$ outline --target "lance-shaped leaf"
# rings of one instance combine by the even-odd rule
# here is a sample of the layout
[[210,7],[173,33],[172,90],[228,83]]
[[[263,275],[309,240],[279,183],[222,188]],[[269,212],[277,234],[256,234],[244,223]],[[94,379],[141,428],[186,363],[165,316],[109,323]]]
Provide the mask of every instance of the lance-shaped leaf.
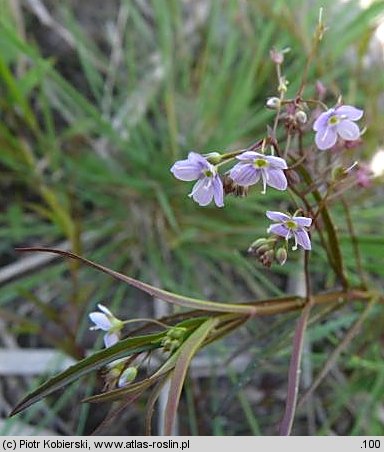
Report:
[[11,413],[11,416],[17,414],[48,395],[94,370],[115,360],[129,356],[133,354],[151,350],[160,347],[160,343],[165,333],[161,333],[148,335],[125,339],[110,347],[102,350],[80,361],[56,376],[50,379],[31,393],[18,404]]
[[245,314],[252,315],[256,314],[256,310],[253,306],[239,304],[221,303],[197,299],[179,295],[160,289],[110,269],[73,253],[61,250],[48,248],[42,248],[18,248],[17,251],[43,252],[47,252],[61,255],[65,257],[78,260],[111,276],[116,279],[124,282],[166,302],[180,306],[207,311]]
[[178,351],[178,355],[177,359],[170,383],[169,395],[165,412],[164,431],[164,435],[171,435],[176,416],[177,410],[184,381],[191,361],[193,357],[202,345],[209,334],[215,327],[219,323],[218,319],[209,319],[196,329],[182,345]]

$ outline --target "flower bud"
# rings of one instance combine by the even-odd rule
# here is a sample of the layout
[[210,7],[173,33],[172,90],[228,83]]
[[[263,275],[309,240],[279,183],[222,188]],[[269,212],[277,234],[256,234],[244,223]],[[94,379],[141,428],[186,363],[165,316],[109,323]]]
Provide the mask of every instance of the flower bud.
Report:
[[327,90],[327,89],[324,84],[320,81],[318,80],[316,83],[315,88],[317,93],[320,100],[324,98],[326,94]]
[[278,110],[276,109],[280,108],[281,102],[279,98],[275,97],[271,97],[267,99],[266,103],[266,107],[273,110]]
[[224,192],[226,195],[231,194],[238,197],[244,197],[248,195],[249,188],[246,186],[241,186],[235,183],[229,176],[229,175],[225,174],[222,179],[223,184]]
[[216,152],[210,152],[212,153],[204,154],[204,156],[208,161],[210,163],[214,165],[215,165],[221,162],[222,158],[222,156],[220,153]]
[[175,350],[180,347],[181,343],[181,341],[177,339],[172,339],[166,336],[162,341],[161,344],[163,347],[164,351],[171,352],[171,353]]
[[264,266],[270,268],[274,260],[275,254],[274,250],[270,249],[270,250],[266,252],[260,257],[260,261]]
[[138,370],[136,367],[131,366],[124,370],[120,377],[118,381],[118,386],[119,388],[124,386],[135,380],[136,376],[137,376]]
[[187,331],[187,329],[183,327],[172,327],[167,333],[167,337],[171,338],[172,339],[183,339],[184,336]]
[[296,170],[290,169],[289,169],[285,171],[285,173],[286,177],[290,185],[295,185],[299,183],[300,183],[300,177]]
[[304,111],[300,110],[295,113],[295,117],[298,123],[303,124],[305,124],[307,121],[308,120],[307,115]]
[[286,261],[288,256],[287,251],[285,247],[280,247],[276,252],[275,258],[277,262],[281,265],[284,265]]
[[277,64],[281,65],[284,61],[284,53],[285,53],[290,50],[289,49],[281,51],[279,51],[275,48],[272,48],[269,53],[270,55],[271,60],[276,64]]
[[258,248],[259,246],[263,245],[268,242],[269,239],[265,238],[259,238],[250,245],[249,249],[253,248],[254,249]]
[[257,255],[260,256],[264,254],[266,252],[270,250],[270,245],[267,243],[261,246],[260,246],[255,250]]

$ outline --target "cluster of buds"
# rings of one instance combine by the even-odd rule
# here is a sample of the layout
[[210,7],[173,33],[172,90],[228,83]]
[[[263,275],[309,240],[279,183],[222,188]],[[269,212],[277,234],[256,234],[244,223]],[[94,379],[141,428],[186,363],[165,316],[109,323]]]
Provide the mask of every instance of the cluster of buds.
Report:
[[171,327],[167,332],[165,336],[162,340],[161,344],[164,350],[164,351],[172,353],[173,352],[179,348],[183,341],[186,333],[187,329],[183,327]]
[[292,129],[301,129],[302,126],[307,123],[308,119],[307,113],[304,111],[308,108],[306,104],[299,102],[299,103],[294,100],[290,101],[283,101],[277,97],[269,97],[266,101],[266,107],[272,110],[281,110],[279,117],[284,120],[286,128]]
[[253,242],[248,249],[248,254],[257,257],[261,264],[268,268],[271,267],[272,263],[276,262],[281,265],[284,265],[288,257],[287,248],[285,243],[281,246],[277,244],[282,241],[277,236],[269,238],[260,238]]

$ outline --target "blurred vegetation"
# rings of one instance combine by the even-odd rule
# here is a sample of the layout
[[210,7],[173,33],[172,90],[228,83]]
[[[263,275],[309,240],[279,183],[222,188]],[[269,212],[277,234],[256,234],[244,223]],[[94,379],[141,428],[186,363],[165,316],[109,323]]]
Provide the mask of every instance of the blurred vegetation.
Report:
[[[309,71],[308,97],[319,79],[328,89],[327,101],[331,106],[342,92],[345,101],[364,108],[367,128],[359,158],[366,161],[383,145],[384,95],[383,49],[373,44],[374,33],[384,14],[384,1],[377,1],[362,10],[357,2],[282,0],[115,1],[102,6],[103,2],[45,2],[0,0],[0,79],[1,249],[1,263],[4,267],[23,257],[14,250],[18,246],[47,245],[64,246],[114,269],[175,292],[212,299],[243,301],[282,294],[298,264],[294,261],[270,273],[244,254],[250,242],[264,233],[268,223],[263,213],[272,202],[277,211],[288,208],[286,197],[273,190],[262,198],[257,192],[244,199],[226,199],[226,209],[197,207],[187,196],[189,187],[173,178],[168,168],[191,149],[201,152],[235,149],[249,145],[263,133],[273,114],[264,108],[265,98],[276,93],[276,75],[268,53],[272,47],[292,49],[286,57],[285,72],[293,94],[298,87],[321,5],[328,28],[315,62]],[[87,314],[97,302],[106,302],[125,318],[141,312],[152,316],[150,300],[80,265],[56,260],[4,282],[0,295],[0,314],[18,347],[57,347],[76,359],[83,356],[96,337],[89,334]],[[215,376],[188,384],[181,412],[180,430],[186,434],[273,434],[282,410],[294,314],[266,321],[254,320],[241,334],[229,351],[223,343],[223,363],[238,345],[252,356],[244,375]],[[318,434],[382,435],[383,431],[383,390],[382,309],[374,308],[368,326],[322,384],[312,406],[318,420],[314,431]],[[384,275],[382,226],[384,218],[382,179],[369,190],[354,190],[351,208],[365,268],[379,285]],[[60,397],[33,408],[20,418],[27,422],[48,426],[62,433],[90,434],[102,417],[76,402],[93,391],[89,380],[87,386],[76,383]],[[309,361],[317,373],[363,309],[355,304],[331,313],[318,313],[309,330],[311,347]],[[334,278],[323,254],[315,249],[312,256],[313,283],[322,290],[333,286]],[[334,205],[350,279],[355,279],[352,251],[342,206]],[[144,415],[139,403],[110,433],[141,434],[141,422],[131,417]],[[308,412],[303,408],[296,432],[305,434]],[[16,398],[31,382],[19,378]],[[15,420],[9,420],[1,433],[5,434]],[[14,387],[4,379],[3,389]],[[12,396],[6,403],[10,406],[16,402]]]

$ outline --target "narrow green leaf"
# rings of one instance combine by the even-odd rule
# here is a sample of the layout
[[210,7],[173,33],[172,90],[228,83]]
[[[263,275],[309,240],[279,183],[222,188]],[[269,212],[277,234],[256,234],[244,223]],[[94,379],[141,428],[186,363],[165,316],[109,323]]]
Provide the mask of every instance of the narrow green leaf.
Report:
[[170,385],[169,396],[165,412],[164,435],[171,435],[175,419],[181,393],[188,368],[193,357],[199,349],[213,328],[217,325],[218,321],[217,319],[209,319],[200,326],[184,343],[180,348],[178,358],[171,378]]

